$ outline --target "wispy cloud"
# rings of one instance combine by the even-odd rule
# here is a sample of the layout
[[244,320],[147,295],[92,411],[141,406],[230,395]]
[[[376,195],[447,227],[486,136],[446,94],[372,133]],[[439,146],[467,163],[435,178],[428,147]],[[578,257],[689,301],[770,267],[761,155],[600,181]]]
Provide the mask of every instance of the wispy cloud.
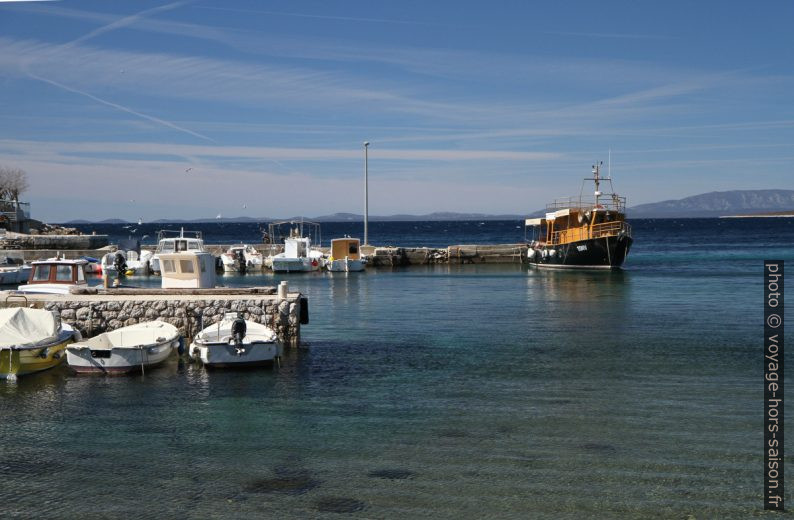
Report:
[[263,10],[224,7],[210,6],[194,6],[195,8],[200,9],[241,13],[250,14],[258,14],[272,16],[282,16],[312,19],[329,20],[347,22],[357,22],[408,25],[451,26],[452,24],[436,22],[430,22],[411,20],[389,19],[377,18],[355,17],[325,15],[317,14]]
[[[75,143],[63,141],[44,142],[36,141],[0,140],[0,149],[21,151],[28,153],[48,153],[60,156],[72,156],[76,154],[89,154],[106,156],[116,154],[127,156],[134,154],[144,158],[154,156],[171,156],[223,159],[238,158],[292,161],[326,161],[336,159],[360,159],[362,151],[358,148],[342,149],[334,148],[223,146],[214,146],[127,142],[83,142]],[[466,161],[475,160],[498,161],[533,161],[559,158],[560,154],[555,152],[505,151],[484,150],[424,149],[407,149],[370,147],[370,153],[374,158],[387,160],[422,161]]]

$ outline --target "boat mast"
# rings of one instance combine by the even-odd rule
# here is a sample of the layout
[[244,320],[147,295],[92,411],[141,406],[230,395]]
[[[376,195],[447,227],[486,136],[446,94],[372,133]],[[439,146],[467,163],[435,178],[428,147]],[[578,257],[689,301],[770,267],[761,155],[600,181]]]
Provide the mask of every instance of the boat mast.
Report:
[[600,164],[596,163],[593,167],[592,174],[593,172],[593,178],[595,185],[595,190],[594,194],[595,198],[595,205],[597,206],[599,203],[599,197],[601,193],[599,189],[600,185]]

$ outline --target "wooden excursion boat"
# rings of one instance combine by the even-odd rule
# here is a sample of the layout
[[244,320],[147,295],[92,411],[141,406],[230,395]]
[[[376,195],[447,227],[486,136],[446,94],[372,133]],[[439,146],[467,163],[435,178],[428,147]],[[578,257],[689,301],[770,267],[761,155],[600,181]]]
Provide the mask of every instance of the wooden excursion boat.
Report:
[[614,193],[604,193],[600,191],[602,182],[608,181],[613,192],[611,177],[604,179],[600,177],[601,164],[595,164],[592,171],[593,178],[585,178],[584,182],[593,181],[595,185],[594,199],[586,199],[581,196],[556,201],[547,205],[545,218],[527,219],[525,225],[533,229],[534,238],[528,250],[528,260],[532,266],[548,268],[619,269],[628,255],[632,242],[631,227],[625,220],[625,209],[626,199]]

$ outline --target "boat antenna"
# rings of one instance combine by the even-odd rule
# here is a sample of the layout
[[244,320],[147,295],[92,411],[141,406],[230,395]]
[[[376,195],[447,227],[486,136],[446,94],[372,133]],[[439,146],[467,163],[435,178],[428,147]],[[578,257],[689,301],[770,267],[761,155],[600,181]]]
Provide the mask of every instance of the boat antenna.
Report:
[[595,190],[594,194],[595,200],[595,205],[597,206],[599,202],[599,197],[601,194],[600,189],[600,168],[603,164],[603,160],[599,163],[597,162],[593,167],[592,174],[593,172],[593,178],[595,186]]
[[610,147],[608,154],[608,176],[611,181],[611,149]]

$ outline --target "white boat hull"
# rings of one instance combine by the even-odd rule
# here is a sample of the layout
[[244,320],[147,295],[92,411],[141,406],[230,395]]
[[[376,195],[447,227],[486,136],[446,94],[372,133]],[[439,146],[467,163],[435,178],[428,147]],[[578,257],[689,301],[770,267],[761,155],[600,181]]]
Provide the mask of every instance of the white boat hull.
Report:
[[95,353],[89,347],[67,347],[67,362],[72,369],[79,373],[129,373],[155,366],[165,361],[178,344],[178,340],[147,347],[125,347],[111,348],[108,358],[94,357]]
[[357,272],[365,270],[365,263],[359,259],[352,260],[347,258],[342,259],[335,259],[326,263],[326,269],[331,272]]
[[233,341],[227,342],[206,343],[195,341],[190,346],[191,357],[202,362],[205,366],[222,368],[227,367],[237,367],[260,366],[272,364],[282,353],[281,346],[276,342],[256,341],[244,342],[236,346]]
[[320,260],[313,258],[280,258],[277,256],[272,258],[272,270],[275,272],[307,272],[319,270],[320,266]]

